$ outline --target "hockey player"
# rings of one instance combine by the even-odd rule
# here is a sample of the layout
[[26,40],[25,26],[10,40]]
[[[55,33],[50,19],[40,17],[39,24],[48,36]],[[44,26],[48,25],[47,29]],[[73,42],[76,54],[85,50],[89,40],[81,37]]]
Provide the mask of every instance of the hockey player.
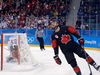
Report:
[[[26,35],[23,35],[22,36],[20,35],[20,37],[18,35],[16,35],[17,34],[17,32],[15,32],[15,35],[10,37],[8,41],[7,47],[8,47],[8,49],[10,53],[10,55],[7,58],[6,60],[8,63],[9,61],[17,61],[18,60],[18,54],[20,56],[20,59],[22,63],[23,61],[27,62],[28,61],[28,55],[29,53],[27,51],[30,48],[29,44],[27,44],[27,42],[26,42],[27,40],[26,39],[27,38]],[[26,32],[23,32],[23,34]],[[27,46],[26,46],[27,45]],[[18,50],[19,50],[19,51]],[[19,52],[19,53],[18,53]]]
[[13,59],[18,59],[18,44],[17,39],[18,41],[18,36],[14,36],[9,38],[7,46],[8,46],[8,50],[10,51],[10,55],[8,56],[6,61],[8,62],[12,60]]
[[[75,29],[76,28],[74,28],[71,26],[63,26],[59,27],[58,23],[54,21],[53,23],[52,21],[52,27],[54,30],[54,31],[51,37],[52,46],[54,50],[54,54],[55,54],[54,58],[57,64],[61,65],[62,62],[61,61],[58,54],[59,54],[58,47],[59,45],[60,47],[60,48],[65,57],[67,61],[71,66],[75,72],[76,74],[77,75],[82,75],[80,69],[77,64],[76,60],[74,56],[74,53],[78,55],[80,57],[84,59],[86,59],[85,53],[86,53],[86,54],[88,58],[87,58],[90,65],[91,65],[98,71],[100,71],[100,66],[98,66],[94,60],[88,55],[89,54],[85,52],[82,47],[80,46],[83,45],[84,45],[84,39],[78,34],[77,33]],[[73,35],[78,39],[79,43],[79,44],[75,42],[72,35]]]

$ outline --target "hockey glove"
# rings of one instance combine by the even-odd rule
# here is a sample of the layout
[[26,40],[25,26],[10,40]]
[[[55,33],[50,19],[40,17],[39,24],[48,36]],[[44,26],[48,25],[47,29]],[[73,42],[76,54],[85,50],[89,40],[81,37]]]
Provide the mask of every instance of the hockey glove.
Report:
[[62,62],[61,61],[59,57],[58,56],[54,56],[54,58],[57,64],[60,65],[61,65]]
[[81,36],[78,40],[78,41],[80,44],[80,45],[84,46],[84,40]]

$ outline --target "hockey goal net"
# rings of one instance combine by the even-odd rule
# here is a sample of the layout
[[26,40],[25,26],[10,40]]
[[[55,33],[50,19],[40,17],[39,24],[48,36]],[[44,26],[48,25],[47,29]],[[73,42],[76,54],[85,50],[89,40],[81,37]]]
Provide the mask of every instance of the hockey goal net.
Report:
[[4,33],[6,34],[1,34],[1,72],[2,70],[5,71],[3,70],[18,71],[23,71],[33,69],[33,66],[34,68],[37,64],[38,65],[30,50],[29,43],[28,45],[26,33]]

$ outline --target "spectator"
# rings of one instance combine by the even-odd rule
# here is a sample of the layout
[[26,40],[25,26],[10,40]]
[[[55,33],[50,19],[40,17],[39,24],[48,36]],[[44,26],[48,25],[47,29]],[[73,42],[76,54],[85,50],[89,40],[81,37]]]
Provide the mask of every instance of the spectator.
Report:
[[94,11],[92,11],[91,14],[91,19],[95,19],[96,16]]
[[16,3],[12,0],[11,5],[15,10],[16,7]]
[[85,6],[83,8],[84,16],[87,12],[88,8]]
[[58,16],[58,12],[55,10],[54,14],[53,12],[54,17],[57,17]]
[[36,0],[31,0],[32,4],[32,11],[35,7]]
[[17,0],[16,4],[16,8],[19,8],[20,7],[20,3],[19,0]]
[[80,6],[84,6],[85,5],[85,1],[83,0],[80,2]]
[[[43,15],[44,16],[49,15],[49,17],[58,18],[59,16],[61,17],[66,15],[66,13],[69,9],[68,10],[69,6],[69,5],[71,1],[69,0],[67,0],[63,2],[63,0],[59,0],[59,3],[58,0],[41,0],[43,1],[39,0],[28,0],[30,1],[24,0],[6,0],[1,4],[0,5],[2,5],[1,12],[0,16],[2,13],[2,20],[8,21],[7,22],[7,24],[10,23],[9,26],[6,27],[10,28],[14,28],[15,24],[15,22],[13,23],[12,21],[13,19],[16,20],[18,26],[16,27],[21,28],[23,28],[24,25],[26,24],[26,25],[31,23],[31,24],[35,25],[33,24],[37,25],[37,22],[36,22],[38,19],[37,20],[33,19],[35,20],[31,22],[30,21],[31,18],[32,20],[34,16],[39,17],[40,17],[39,19],[39,21],[41,17],[42,18],[41,16]],[[46,24],[48,24],[46,19],[43,18],[42,23],[42,24],[39,25],[43,25],[43,28],[47,28],[47,27],[51,28]],[[30,18],[30,19],[26,20],[26,19],[27,17]],[[30,24],[29,28],[32,28]],[[63,22],[65,23],[64,20]],[[27,16],[26,18],[26,14]]]
[[2,6],[2,2],[0,2],[0,12],[1,14]]
[[10,13],[9,18],[11,20],[13,20],[13,16],[12,13]]
[[66,8],[65,7],[64,2],[61,3],[63,4],[59,7],[62,9]]
[[60,7],[60,3],[58,2],[56,6],[56,10],[59,12]]
[[57,3],[57,0],[55,0],[53,3],[53,7],[56,7]]
[[50,17],[49,24],[50,25],[53,21],[52,17]]
[[79,19],[81,19],[81,18],[83,15],[83,13],[81,9],[77,14]]
[[17,14],[15,12],[13,15],[13,19],[16,20],[17,16]]
[[53,6],[52,6],[50,2],[48,7],[49,11],[51,11]]
[[80,19],[78,18],[76,22],[76,26],[75,27],[76,29],[80,29],[81,23]]
[[91,11],[89,9],[87,12],[88,17],[90,15]]
[[30,17],[29,15],[30,19],[31,19],[35,18],[34,17],[33,13],[31,13]]
[[37,28],[38,27],[37,22],[35,19],[33,24],[34,26],[34,28]]
[[31,9],[31,4],[32,3],[28,2],[26,8],[27,11],[30,11]]
[[41,18],[38,18],[38,23],[41,27],[42,22]]
[[50,11],[49,16],[49,17],[53,17],[53,11]]
[[47,29],[48,25],[48,24],[45,20],[44,25],[44,29]]
[[62,16],[66,16],[66,11],[65,9],[62,13]]
[[45,7],[42,11],[44,12],[42,13],[44,17],[46,15],[45,11]]
[[66,2],[65,9],[69,8],[68,2],[67,4]]
[[79,7],[78,12],[81,10],[83,10],[83,7]]
[[92,8],[89,4],[89,10],[87,12],[89,11],[90,13],[92,10]]
[[[3,21],[1,23],[2,23],[2,28],[5,29],[7,28],[7,23],[6,20]],[[0,27],[1,28],[1,26]],[[1,24],[0,24],[1,25]]]
[[83,22],[81,25],[81,29],[89,29],[88,24],[85,23],[87,22]]
[[58,13],[58,17],[61,17],[62,16],[62,12],[60,10]]
[[[19,8],[21,12],[21,9],[23,9],[25,6],[26,5],[26,10],[29,10],[30,8],[29,7],[28,4],[25,4],[25,3],[20,3],[20,6]],[[28,9],[29,8],[29,9]]]
[[29,17],[31,15],[31,11],[29,9],[26,13],[26,16],[28,13]]
[[89,17],[86,13],[84,17],[83,15],[83,19],[85,20],[86,23],[87,21],[89,18]]
[[19,10],[16,6],[14,14],[15,12],[18,16],[19,12]]
[[48,5],[45,1],[44,6],[46,15],[48,15]]

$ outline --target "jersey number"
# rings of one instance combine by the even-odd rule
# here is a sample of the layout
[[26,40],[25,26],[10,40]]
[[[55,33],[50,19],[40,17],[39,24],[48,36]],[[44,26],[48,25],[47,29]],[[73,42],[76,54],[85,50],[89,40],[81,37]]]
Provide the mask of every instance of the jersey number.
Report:
[[14,39],[12,40],[11,41],[12,44],[17,44],[17,39]]

